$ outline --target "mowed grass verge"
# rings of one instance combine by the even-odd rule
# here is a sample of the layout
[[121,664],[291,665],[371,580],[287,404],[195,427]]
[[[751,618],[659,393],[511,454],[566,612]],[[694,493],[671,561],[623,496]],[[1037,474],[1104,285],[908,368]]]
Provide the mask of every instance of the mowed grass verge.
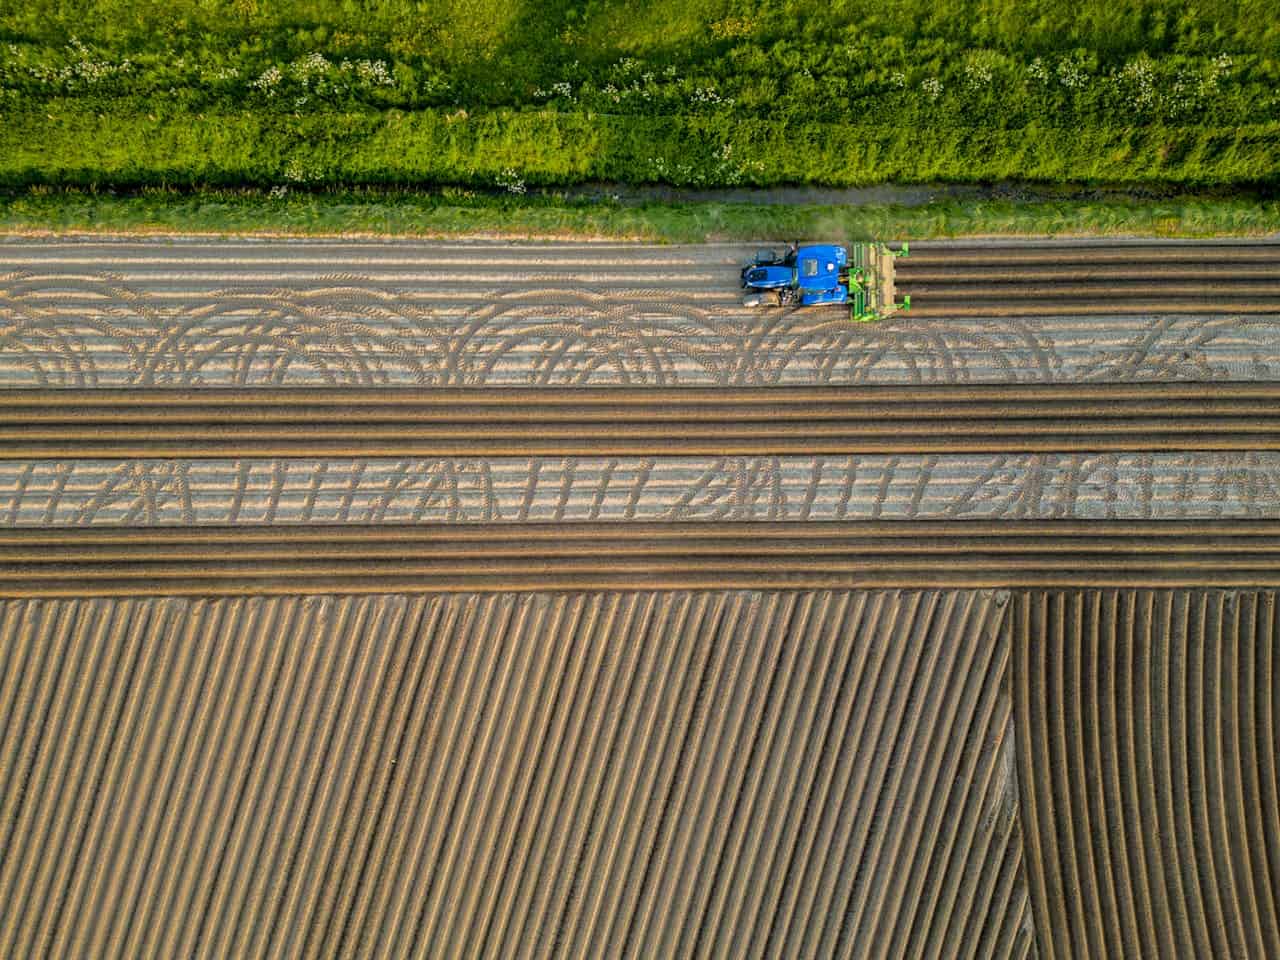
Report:
[[1202,199],[1093,202],[945,201],[919,206],[884,204],[855,205],[769,204],[734,202],[603,202],[551,197],[502,198],[453,192],[437,196],[405,192],[287,193],[282,197],[254,190],[149,191],[135,195],[94,194],[80,190],[38,190],[0,196],[0,232],[15,234],[81,233],[424,237],[596,238],[678,243],[772,240],[796,237],[853,241],[860,239],[921,239],[990,236],[1057,237],[1083,235],[1181,237],[1280,236],[1280,202]]

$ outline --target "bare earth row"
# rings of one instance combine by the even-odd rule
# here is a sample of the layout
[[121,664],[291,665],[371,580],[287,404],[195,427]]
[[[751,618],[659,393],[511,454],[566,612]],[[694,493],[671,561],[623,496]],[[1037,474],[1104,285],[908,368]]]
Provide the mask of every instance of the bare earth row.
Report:
[[876,587],[1183,586],[1263,586],[1280,581],[1280,521],[1118,522],[888,522],[880,523],[757,523],[451,524],[235,527],[13,529],[0,531],[0,596],[275,595],[301,592],[378,593],[388,591],[711,589],[862,589]]
[[1097,452],[1118,451],[1264,451],[1280,449],[1280,383],[1220,385],[1194,384],[970,386],[661,391],[617,388],[527,391],[455,390],[354,392],[346,390],[241,391],[0,391],[0,459],[200,457],[368,457],[760,455],[808,454]]
[[1276,591],[1107,591],[1023,592],[1015,595],[1004,626],[1012,647],[1019,790],[1041,956],[1273,957],[1280,954],[1280,804],[1276,800],[1280,759],[1280,625]]
[[1246,314],[1273,314],[1280,310],[1280,244],[1191,245],[1037,246],[1033,244],[968,246],[957,244],[943,248],[927,247],[897,261],[900,293],[911,295],[913,317],[1021,316],[1167,314],[1227,313]]

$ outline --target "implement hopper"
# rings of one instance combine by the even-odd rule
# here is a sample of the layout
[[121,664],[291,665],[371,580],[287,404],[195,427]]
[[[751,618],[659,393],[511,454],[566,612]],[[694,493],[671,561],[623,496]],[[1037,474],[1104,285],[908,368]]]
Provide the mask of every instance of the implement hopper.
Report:
[[894,263],[897,257],[908,255],[908,246],[905,242],[899,251],[891,250],[886,244],[877,242],[852,244],[849,250],[849,265],[847,279],[851,315],[854,320],[862,322],[888,318],[898,312],[910,309],[910,297],[906,295],[900,304],[896,299]]

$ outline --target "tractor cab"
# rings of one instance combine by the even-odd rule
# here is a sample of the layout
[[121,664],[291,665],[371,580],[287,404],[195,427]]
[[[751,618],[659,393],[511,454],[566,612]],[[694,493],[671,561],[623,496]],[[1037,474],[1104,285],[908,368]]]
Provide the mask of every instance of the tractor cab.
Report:
[[796,259],[796,280],[800,294],[800,305],[814,305],[828,303],[846,303],[849,293],[845,276],[848,260],[847,250],[843,247],[835,245],[814,245],[798,248]]
[[830,244],[801,246],[793,244],[781,258],[772,250],[758,251],[755,257],[741,269],[742,285],[748,292],[744,300],[746,306],[757,306],[770,300],[780,305],[795,304],[846,303],[849,290],[840,278],[849,260],[845,248]]

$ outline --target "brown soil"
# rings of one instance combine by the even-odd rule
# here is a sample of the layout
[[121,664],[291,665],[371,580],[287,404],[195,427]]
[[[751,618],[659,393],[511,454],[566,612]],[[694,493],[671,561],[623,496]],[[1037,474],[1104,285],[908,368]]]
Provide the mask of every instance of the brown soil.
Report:
[[0,393],[0,459],[101,458],[336,457],[770,455],[799,454],[1099,452],[1125,450],[1164,451],[1280,450],[1280,383],[1222,385],[1079,385],[1068,390],[1040,385],[1012,386],[862,387],[740,391],[570,390],[504,391],[227,391],[173,394],[162,391],[9,391]]
[[734,593],[718,592],[236,600],[0,602],[0,956],[264,956],[1030,956],[1034,950],[1016,799],[1008,645],[999,628],[1005,598],[983,593]]
[[912,296],[911,316],[938,317],[1169,314],[1219,313],[1260,314],[1280,312],[1280,246],[1271,244],[1150,246],[1132,245],[1037,248],[1034,244],[931,247],[896,261],[898,293]]
[[[8,344],[0,354],[0,380],[9,387],[353,387],[754,386],[920,382],[1280,380],[1280,302],[1265,291],[1277,276],[1280,244],[918,244],[898,264],[914,309],[883,323],[853,324],[846,308],[744,309],[737,271],[753,249],[743,245],[533,244],[316,241],[199,242],[172,238],[166,241],[0,243],[0,320]],[[1115,296],[1078,296],[1078,289],[1117,270]],[[1077,294],[1019,298],[1024,282],[1030,292],[1058,282]]]
[[[0,634],[0,957],[450,955],[1001,956],[1280,956],[1280,844],[1276,741],[1280,521],[474,523],[0,529]],[[11,389],[0,395],[0,458],[242,458],[254,456],[615,456],[944,452],[1257,451],[1280,450],[1280,383],[1182,384],[1180,380],[1274,380],[1273,326],[1256,314],[1280,313],[1280,245],[920,245],[899,269],[914,312],[884,325],[853,325],[840,310],[745,316],[735,300],[733,248],[447,246],[223,245],[212,266],[202,245],[31,246],[25,267],[0,279],[0,317],[14,320],[5,383],[40,388],[171,384],[188,390]],[[1163,383],[747,390],[782,382],[857,382],[873,375],[901,380],[1172,381]],[[197,389],[289,382],[291,393]],[[676,382],[731,387],[699,393],[665,389]],[[318,384],[385,388],[325,392]]]
[[837,588],[1222,585],[1255,586],[1280,582],[1280,521],[1124,522],[888,521],[843,523],[628,523],[419,525],[407,526],[272,526],[257,528],[126,528],[14,529],[0,532],[0,596],[47,596],[180,594],[215,595],[409,591]]
[[1280,637],[1276,592],[1105,590],[1018,594],[1005,625],[1012,646],[1019,785],[1040,948],[1043,956],[1280,957],[1280,842],[1277,782],[1280,677],[1275,673]]

